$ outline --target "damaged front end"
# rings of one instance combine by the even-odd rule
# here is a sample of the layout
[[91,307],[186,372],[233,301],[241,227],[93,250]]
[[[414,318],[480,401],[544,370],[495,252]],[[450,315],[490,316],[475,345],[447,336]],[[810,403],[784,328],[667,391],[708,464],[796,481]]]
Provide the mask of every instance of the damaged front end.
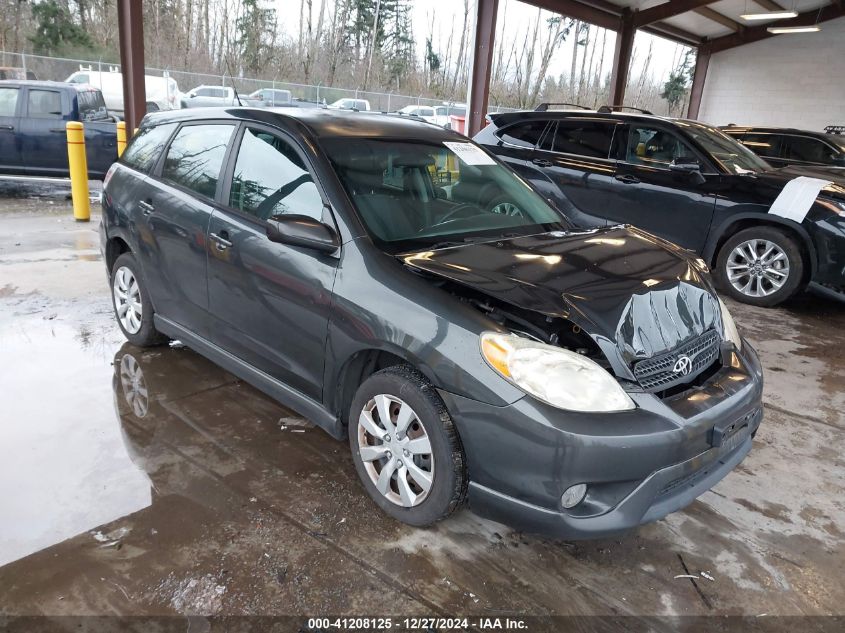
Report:
[[676,247],[635,229],[622,228],[578,233],[552,233],[401,255],[405,265],[481,312],[509,332],[583,355],[613,374],[626,388],[669,396],[704,383],[728,360],[727,348],[734,343],[725,340],[722,307],[700,264]]
[[[441,396],[456,422],[467,455],[470,478],[470,504],[477,513],[525,529],[570,539],[597,538],[616,534],[684,507],[730,472],[746,455],[762,418],[762,373],[755,352],[739,338],[728,312],[718,298],[702,266],[685,252],[636,229],[620,227],[602,231],[553,233],[406,254],[400,257],[411,270],[486,315],[499,328],[481,335],[481,352],[490,367],[530,396],[502,407],[441,390]],[[484,348],[492,338],[494,349]]]

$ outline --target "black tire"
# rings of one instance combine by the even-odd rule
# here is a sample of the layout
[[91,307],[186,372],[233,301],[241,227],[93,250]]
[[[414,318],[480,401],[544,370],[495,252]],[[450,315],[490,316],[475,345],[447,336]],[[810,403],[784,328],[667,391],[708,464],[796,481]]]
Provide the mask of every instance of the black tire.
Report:
[[[377,372],[364,381],[357,391],[350,407],[349,424],[349,441],[354,463],[364,486],[370,496],[381,509],[395,519],[414,526],[428,526],[451,515],[465,501],[468,481],[463,447],[448,410],[434,388],[419,372],[407,365],[398,365]],[[379,491],[367,470],[361,455],[359,443],[359,419],[363,410],[380,393],[398,398],[411,407],[429,440],[432,452],[433,465],[430,489],[422,501],[411,507],[404,507],[393,502]],[[399,483],[394,479],[390,484],[395,491]],[[372,465],[380,463],[373,460]]]
[[[516,205],[508,195],[499,195],[492,198],[486,205],[487,210],[492,213],[504,213],[516,217],[522,217],[523,213]],[[506,208],[511,209],[506,212],[502,210],[500,210]],[[499,210],[493,210],[498,208]]]
[[[139,347],[148,347],[163,344],[169,340],[155,329],[154,322],[154,310],[145,286],[145,282],[140,269],[133,255],[128,252],[120,255],[113,264],[110,279],[110,286],[113,308],[116,320],[121,330],[128,341]],[[140,326],[134,332],[124,326],[119,313],[118,298],[115,291],[116,277],[121,269],[127,269],[137,284],[138,293],[141,307]]]
[[[720,286],[728,295],[740,302],[763,307],[771,307],[781,303],[803,288],[805,266],[801,248],[794,238],[780,229],[769,226],[760,226],[742,230],[729,238],[723,245],[718,254],[715,273]],[[785,256],[788,267],[788,275],[779,288],[774,291],[771,282],[761,279],[752,283],[747,293],[737,288],[730,282],[728,267],[730,263],[735,262],[735,249],[742,244],[757,239],[761,244],[757,254],[765,250],[764,241],[774,244]],[[761,288],[771,293],[763,296],[752,296]],[[744,276],[738,280],[739,285],[746,283],[750,278]]]

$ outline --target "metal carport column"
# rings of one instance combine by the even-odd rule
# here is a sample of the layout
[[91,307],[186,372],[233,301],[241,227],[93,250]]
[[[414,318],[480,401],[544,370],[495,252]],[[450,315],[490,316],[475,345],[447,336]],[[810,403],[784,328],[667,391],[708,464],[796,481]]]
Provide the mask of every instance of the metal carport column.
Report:
[[126,123],[127,138],[131,137],[146,112],[144,45],[142,0],[117,0],[117,15],[118,19],[120,56],[123,85],[124,107],[124,116]]

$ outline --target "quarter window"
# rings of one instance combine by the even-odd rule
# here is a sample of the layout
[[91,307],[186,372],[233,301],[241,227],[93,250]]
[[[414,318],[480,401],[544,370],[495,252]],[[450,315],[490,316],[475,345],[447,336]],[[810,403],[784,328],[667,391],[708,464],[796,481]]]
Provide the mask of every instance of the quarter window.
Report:
[[597,122],[559,121],[554,139],[553,151],[595,158],[608,158],[614,134],[614,126],[610,124]]
[[693,159],[697,158],[690,148],[676,136],[668,131],[653,128],[632,126],[630,129],[626,154],[626,163],[637,164],[659,167],[667,167],[679,159]]
[[302,214],[321,221],[323,210],[323,201],[312,177],[301,158],[291,145],[279,137],[260,130],[248,128],[245,132],[238,152],[229,199],[230,206],[263,220],[282,214]]
[[506,128],[501,132],[500,137],[502,140],[510,144],[525,147],[535,147],[539,141],[547,125],[548,121],[544,120],[533,120]]
[[62,118],[61,97],[60,92],[43,90],[36,90],[30,89],[28,93],[28,116],[35,118],[49,118],[58,119]]
[[182,127],[172,141],[166,155],[162,172],[162,177],[208,198],[214,198],[227,146],[234,126],[219,124],[208,125],[191,125]]
[[16,88],[1,87],[0,90],[0,116],[15,116],[16,112],[17,99],[19,90]]

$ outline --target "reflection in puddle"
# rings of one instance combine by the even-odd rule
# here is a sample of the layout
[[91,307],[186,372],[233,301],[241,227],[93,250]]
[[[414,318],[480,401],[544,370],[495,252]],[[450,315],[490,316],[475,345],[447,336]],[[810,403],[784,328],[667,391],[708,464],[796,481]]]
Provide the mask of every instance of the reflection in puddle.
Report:
[[30,319],[18,320],[0,331],[0,356],[3,366],[0,394],[3,410],[0,426],[0,566],[146,507],[151,503],[150,483],[145,473],[134,466],[128,455],[115,417],[112,396],[105,388],[112,373],[109,350],[114,346],[107,341],[87,341],[64,322]]

